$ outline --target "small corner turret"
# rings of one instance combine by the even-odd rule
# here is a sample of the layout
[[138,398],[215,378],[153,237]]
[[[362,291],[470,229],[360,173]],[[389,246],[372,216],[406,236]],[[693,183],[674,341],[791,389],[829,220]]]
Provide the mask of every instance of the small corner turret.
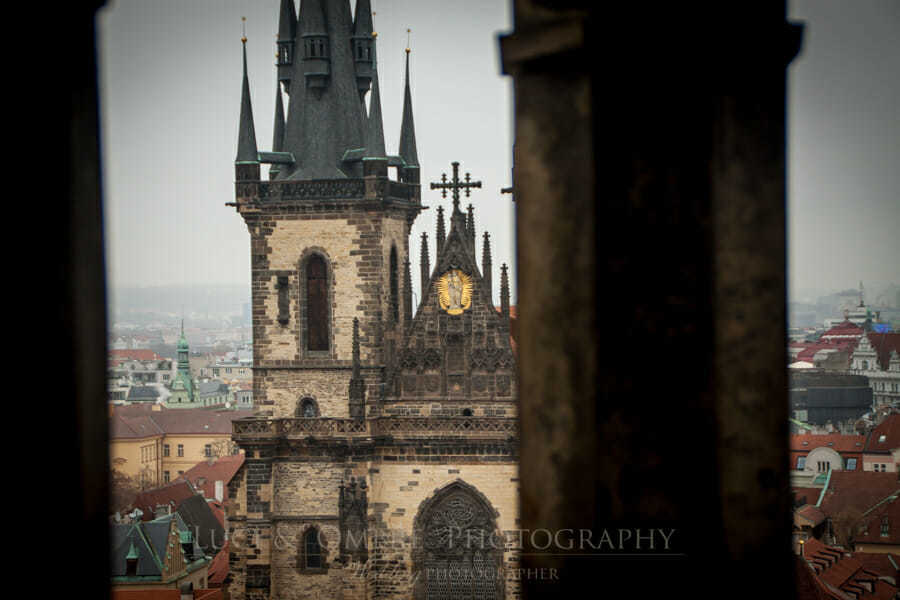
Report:
[[254,181],[260,179],[260,167],[250,93],[247,65],[246,43],[247,39],[245,35],[241,39],[242,43],[243,63],[243,74],[241,104],[239,125],[237,154],[235,160],[235,175],[236,181]]

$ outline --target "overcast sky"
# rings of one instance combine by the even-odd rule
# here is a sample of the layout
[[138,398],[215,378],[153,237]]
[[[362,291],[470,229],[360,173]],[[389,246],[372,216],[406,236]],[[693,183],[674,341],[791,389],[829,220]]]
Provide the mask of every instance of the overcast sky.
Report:
[[[271,148],[275,85],[274,48],[279,0],[111,0],[99,17],[107,260],[111,286],[210,283],[250,283],[249,234],[235,210],[223,205],[234,199],[233,172],[240,99],[241,16],[247,17],[249,75],[259,149]],[[790,17],[806,22],[804,49],[789,69],[789,261],[792,292],[823,291],[900,281],[900,0],[793,0]],[[423,204],[432,207],[417,218],[412,235],[412,272],[417,273],[419,233],[427,230],[433,262],[435,209],[442,199],[428,188],[457,159],[484,187],[473,194],[479,240],[486,227],[492,234],[496,282],[501,262],[514,262],[513,203],[498,191],[509,184],[512,157],[511,78],[501,76],[496,35],[512,28],[509,0],[373,0],[387,152],[396,154],[402,107],[403,61],[407,27],[412,29],[411,73],[415,122],[422,172]]]
[[789,259],[791,288],[799,298],[807,290],[820,291],[856,288],[861,279],[870,290],[889,282],[900,283],[900,0],[792,0],[790,17],[806,22],[803,50],[789,68]]
[[[111,285],[153,285],[175,283],[246,283],[250,282],[249,235],[241,217],[224,203],[234,201],[233,166],[236,148],[241,82],[241,16],[246,16],[249,79],[259,150],[271,150],[275,89],[274,56],[279,0],[113,0],[99,18],[107,252]],[[450,4],[433,0],[372,0],[378,37],[379,74],[387,151],[396,155],[401,123],[406,29],[411,28],[411,89],[421,171],[423,204],[431,208],[420,214],[412,230],[411,272],[418,273],[420,234],[427,230],[433,264],[436,208],[440,202],[448,210],[452,203],[427,187],[456,161],[483,185],[472,193],[478,238],[487,227],[492,235],[495,281],[499,281],[500,263],[514,261],[513,202],[499,190],[510,185],[512,156],[512,79],[500,76],[497,33],[510,30],[510,9],[507,1],[465,0]],[[418,295],[418,276],[412,277]]]

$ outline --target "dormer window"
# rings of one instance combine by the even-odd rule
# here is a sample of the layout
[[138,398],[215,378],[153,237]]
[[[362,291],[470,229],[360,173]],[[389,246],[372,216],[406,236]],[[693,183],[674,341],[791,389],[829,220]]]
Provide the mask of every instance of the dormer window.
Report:
[[881,526],[881,531],[880,533],[882,537],[888,537],[890,534],[890,527],[889,518],[886,514],[882,519]]
[[885,434],[881,434],[879,437],[879,443],[884,443],[886,440],[886,436]]

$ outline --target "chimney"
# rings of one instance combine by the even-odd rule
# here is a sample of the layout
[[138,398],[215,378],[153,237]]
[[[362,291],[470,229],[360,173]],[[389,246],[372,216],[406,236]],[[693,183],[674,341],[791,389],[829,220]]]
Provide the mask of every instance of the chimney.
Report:
[[215,493],[214,493],[216,501],[222,502],[224,498],[224,480],[215,480]]

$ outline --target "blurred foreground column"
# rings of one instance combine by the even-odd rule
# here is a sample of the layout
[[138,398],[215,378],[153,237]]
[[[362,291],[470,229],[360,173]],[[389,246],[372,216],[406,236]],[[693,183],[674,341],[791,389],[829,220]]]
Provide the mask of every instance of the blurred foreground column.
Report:
[[785,67],[799,49],[802,31],[786,22],[784,2],[720,2],[714,11],[680,3],[659,8],[616,5],[514,0],[515,32],[500,39],[503,68],[515,80],[515,196],[517,212],[523,554],[522,584],[528,598],[578,596],[648,598],[683,590],[695,597],[790,597],[793,592],[786,392]]

